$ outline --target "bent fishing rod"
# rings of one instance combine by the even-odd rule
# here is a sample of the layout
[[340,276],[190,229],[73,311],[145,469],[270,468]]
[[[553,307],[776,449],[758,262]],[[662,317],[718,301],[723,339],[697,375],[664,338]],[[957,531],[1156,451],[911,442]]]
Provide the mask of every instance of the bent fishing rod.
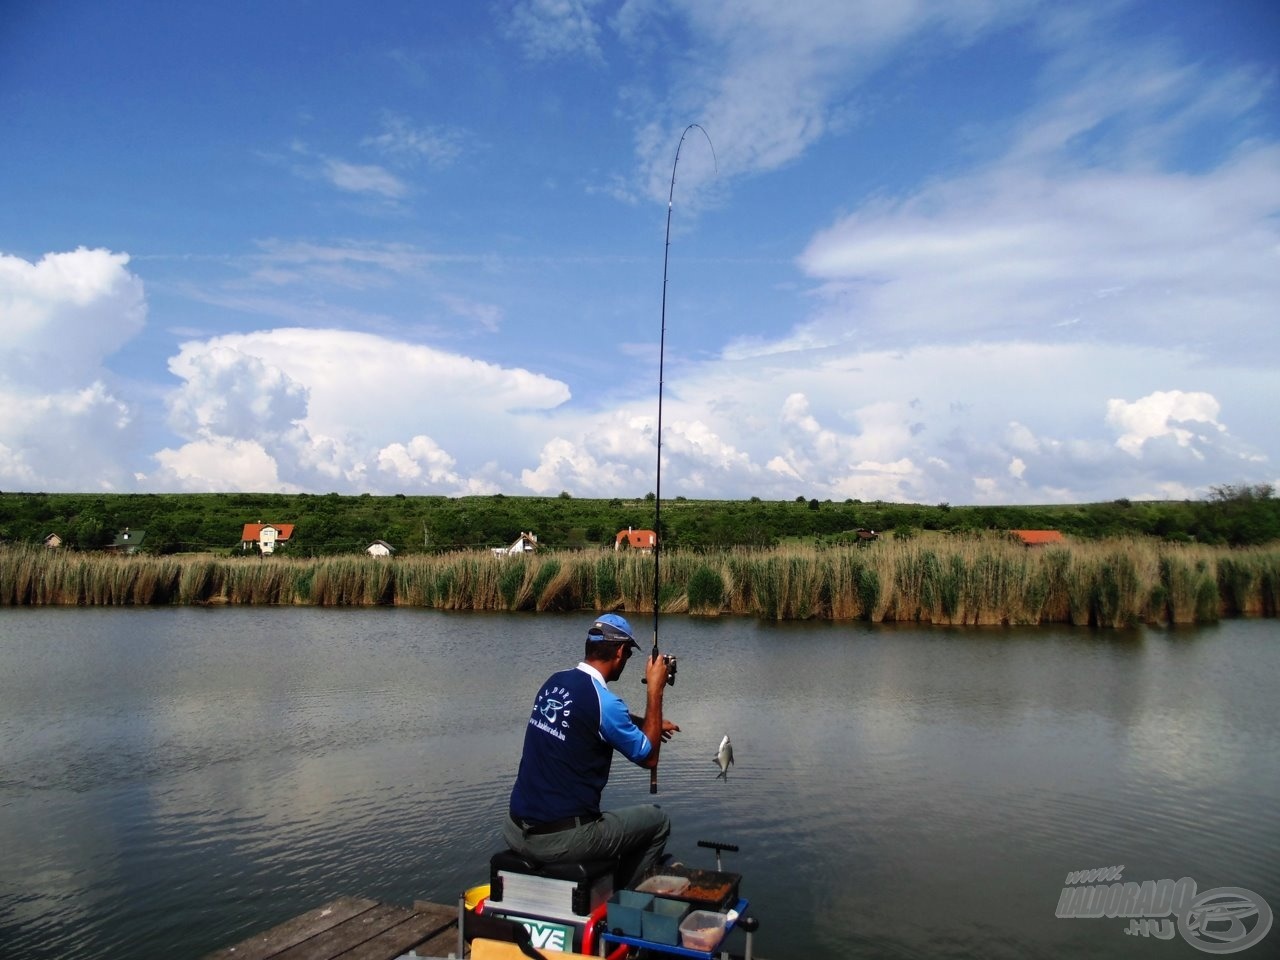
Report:
[[[653,611],[653,639],[651,660],[656,662],[659,656],[660,578],[660,560],[663,536],[661,521],[662,420],[666,323],[666,301],[671,228],[675,181],[681,150],[687,136],[695,128],[702,132],[710,147],[715,162],[714,146],[704,127],[692,122],[682,133],[674,158],[669,190],[664,250],[659,360],[657,423],[656,443],[657,449],[655,488]],[[676,656],[666,656],[668,685],[674,685],[676,674]],[[650,794],[658,793],[656,763],[650,770]]]

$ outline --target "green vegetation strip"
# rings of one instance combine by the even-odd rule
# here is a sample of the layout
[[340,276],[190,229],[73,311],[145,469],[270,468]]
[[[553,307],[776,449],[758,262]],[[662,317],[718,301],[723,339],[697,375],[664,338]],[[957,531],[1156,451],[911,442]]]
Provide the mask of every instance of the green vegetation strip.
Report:
[[[141,551],[148,553],[220,552],[242,554],[241,537],[245,523],[293,524],[295,532],[286,549],[294,556],[328,556],[363,552],[375,539],[389,543],[400,555],[510,546],[522,532],[534,532],[540,548],[563,550],[613,546],[618,531],[653,528],[655,512],[653,496],[631,499],[577,499],[564,494],[557,497],[473,496],[468,497],[275,494],[57,494],[0,492],[0,543],[41,543],[54,534],[67,546],[86,551],[107,547],[127,528],[141,534]],[[775,547],[790,543],[836,545],[857,542],[859,527],[896,539],[913,539],[934,533],[969,534],[1016,529],[1054,529],[1080,541],[1141,535],[1174,542],[1254,547],[1280,541],[1280,500],[1268,484],[1217,486],[1205,501],[1116,501],[1088,504],[1005,506],[962,506],[806,499],[729,501],[674,499],[662,503],[662,544],[669,549],[723,549],[733,547]]]

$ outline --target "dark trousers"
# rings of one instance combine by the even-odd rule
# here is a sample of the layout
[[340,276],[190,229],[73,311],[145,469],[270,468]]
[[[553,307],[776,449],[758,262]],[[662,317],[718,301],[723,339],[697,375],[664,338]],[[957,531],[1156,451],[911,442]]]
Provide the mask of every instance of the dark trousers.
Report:
[[615,888],[622,889],[638,884],[662,856],[671,828],[670,819],[658,806],[640,805],[603,813],[600,820],[553,833],[531,835],[509,817],[504,821],[503,836],[509,847],[518,853],[545,863],[570,861],[615,859],[620,861],[615,877]]

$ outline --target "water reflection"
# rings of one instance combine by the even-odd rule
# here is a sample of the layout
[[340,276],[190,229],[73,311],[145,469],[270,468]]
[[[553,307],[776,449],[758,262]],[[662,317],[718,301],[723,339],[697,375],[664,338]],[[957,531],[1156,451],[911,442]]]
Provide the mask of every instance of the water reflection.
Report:
[[[1191,875],[1202,886],[1245,886],[1280,908],[1277,727],[1280,710],[1270,688],[1280,663],[1274,624],[1234,622],[1190,632],[906,628],[669,618],[664,646],[681,656],[681,674],[667,704],[684,731],[663,753],[659,800],[674,816],[676,853],[698,863],[697,838],[725,839],[742,845],[731,861],[763,922],[758,948],[766,956],[1128,956],[1134,947],[1119,921],[1065,921],[1052,915],[1066,872],[1121,861],[1136,880]],[[582,617],[457,615],[401,610],[6,610],[0,652],[0,942],[7,957],[113,957],[203,953],[342,894],[447,901],[484,876],[519,754],[522,724],[538,681],[581,655]],[[648,802],[647,775],[618,765],[607,803]],[[725,731],[733,736],[737,761],[726,780],[716,778],[715,749]],[[625,676],[618,691],[639,707],[639,677]]]

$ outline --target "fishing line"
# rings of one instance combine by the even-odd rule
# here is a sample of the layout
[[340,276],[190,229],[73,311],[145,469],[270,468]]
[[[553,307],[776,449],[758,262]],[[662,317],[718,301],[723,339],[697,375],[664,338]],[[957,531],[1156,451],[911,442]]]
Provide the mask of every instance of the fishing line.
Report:
[[[693,122],[685,128],[678,144],[674,159],[669,191],[664,250],[659,361],[657,426],[656,442],[657,452],[655,491],[653,613],[653,642],[651,656],[653,662],[660,656],[658,643],[660,607],[660,557],[662,548],[661,505],[662,423],[666,319],[666,302],[671,225],[673,208],[674,188],[681,149],[690,131],[696,128],[704,135],[712,152],[713,163],[718,174],[718,162],[715,156],[714,146],[709,135],[701,125]],[[657,794],[657,765],[650,769],[650,794]]]

